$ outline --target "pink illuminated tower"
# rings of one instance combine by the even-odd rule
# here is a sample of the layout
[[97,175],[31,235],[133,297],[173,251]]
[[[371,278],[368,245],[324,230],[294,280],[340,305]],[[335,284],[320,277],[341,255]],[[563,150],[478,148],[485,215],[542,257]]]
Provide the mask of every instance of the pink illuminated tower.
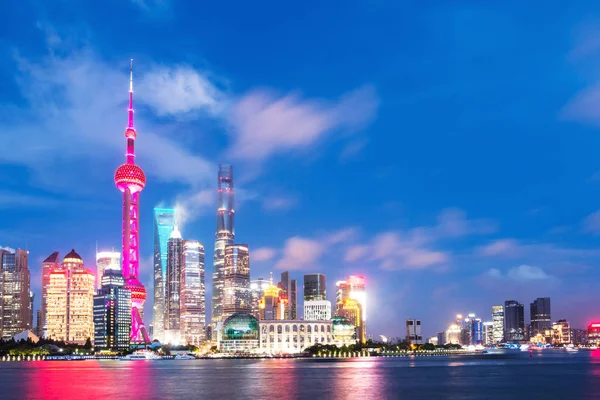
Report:
[[125,132],[125,136],[127,140],[126,163],[118,167],[114,177],[117,188],[123,192],[122,248],[122,270],[125,281],[125,288],[131,291],[132,313],[130,340],[132,345],[144,345],[150,342],[142,317],[143,305],[146,299],[146,289],[139,280],[139,196],[145,185],[146,179],[144,172],[135,162],[134,142],[136,137],[136,131],[134,127],[133,93],[132,74],[132,61],[131,59],[130,69],[129,105],[128,110],[128,125]]

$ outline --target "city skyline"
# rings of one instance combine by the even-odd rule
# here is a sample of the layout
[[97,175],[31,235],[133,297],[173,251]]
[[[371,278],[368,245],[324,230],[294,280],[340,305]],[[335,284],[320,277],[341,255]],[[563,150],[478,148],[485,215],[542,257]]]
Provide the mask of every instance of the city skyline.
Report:
[[[300,282],[306,273],[324,273],[328,279],[328,299],[334,305],[335,282],[355,273],[368,279],[369,307],[368,333],[401,336],[406,318],[423,320],[423,336],[433,335],[456,310],[470,311],[489,321],[490,307],[513,299],[524,305],[525,321],[529,321],[530,303],[539,297],[552,297],[552,322],[565,317],[575,329],[600,319],[596,286],[600,227],[597,150],[600,144],[595,93],[598,48],[593,42],[597,28],[587,17],[600,12],[597,4],[573,5],[569,14],[552,5],[545,7],[531,29],[522,29],[520,9],[500,4],[493,14],[484,5],[423,7],[411,4],[408,12],[369,12],[361,5],[350,5],[343,16],[326,4],[312,17],[317,29],[308,33],[299,22],[271,11],[254,17],[253,26],[280,18],[277,34],[255,29],[241,39],[234,28],[247,26],[246,7],[225,14],[221,5],[169,5],[167,13],[129,3],[120,6],[116,24],[136,32],[124,44],[122,31],[105,32],[98,17],[85,11],[85,5],[8,11],[8,20],[22,22],[8,25],[0,77],[7,84],[0,100],[3,117],[0,126],[11,150],[0,155],[0,209],[4,216],[0,236],[1,245],[29,250],[29,266],[35,299],[34,314],[41,306],[41,263],[54,251],[75,248],[93,271],[96,250],[120,249],[121,204],[109,175],[122,160],[128,58],[136,58],[136,97],[140,135],[137,156],[149,179],[140,206],[140,280],[146,288],[145,321],[150,324],[154,266],[152,217],[154,207],[174,207],[181,213],[181,231],[206,246],[206,309],[211,307],[216,195],[215,182],[219,162],[234,165],[236,180],[236,236],[250,247],[251,280],[287,271]],[[147,22],[164,24],[164,35],[158,38]],[[423,35],[417,48],[404,30]],[[79,15],[77,27],[66,20],[66,15]],[[208,17],[227,14],[218,26]],[[381,15],[400,15],[395,22]],[[191,32],[179,32],[180,26],[190,26]],[[386,302],[400,305],[390,311]]]

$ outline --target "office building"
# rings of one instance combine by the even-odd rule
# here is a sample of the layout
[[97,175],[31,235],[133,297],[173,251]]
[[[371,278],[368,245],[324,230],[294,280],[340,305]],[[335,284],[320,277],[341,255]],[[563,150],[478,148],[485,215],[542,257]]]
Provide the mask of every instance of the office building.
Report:
[[492,330],[493,344],[497,344],[504,341],[504,307],[501,305],[492,306]]
[[421,332],[421,321],[414,319],[406,319],[406,339],[407,343],[412,344],[423,344],[423,340]]
[[597,347],[600,346],[600,322],[593,322],[588,325],[587,333],[587,337],[588,345]]
[[171,343],[179,343],[181,338],[180,333],[180,320],[181,316],[180,311],[181,297],[181,273],[183,261],[183,239],[176,225],[169,238],[167,246],[168,250],[167,265],[166,288],[166,293],[165,324],[164,341]]
[[326,278],[324,274],[313,273],[315,274],[308,274],[304,275],[304,301],[316,301],[327,300],[326,293]]
[[61,267],[49,272],[49,282],[47,292],[46,334],[48,338],[59,341],[64,341],[84,345],[87,339],[94,340],[94,309],[95,277],[91,271],[85,268],[82,258],[73,250],[64,257]]
[[104,251],[96,253],[96,264],[97,268],[96,281],[96,289],[102,289],[102,284],[101,280],[104,275],[104,271],[108,269],[116,269],[121,270],[121,253],[112,251]]
[[59,252],[54,252],[42,262],[42,277],[41,290],[42,294],[41,311],[42,316],[41,323],[41,328],[38,337],[46,337],[46,327],[47,305],[47,293],[49,285],[50,277],[50,273],[55,270],[61,267],[60,262]]
[[[337,290],[336,297],[336,310],[344,310],[352,305],[343,303],[348,300],[355,300],[360,306],[360,321],[352,321],[358,330],[357,335],[358,340],[363,343],[367,340],[366,328],[367,314],[366,278],[360,276],[349,276],[346,280],[337,282],[336,285]],[[335,315],[345,316],[339,313]]]
[[222,312],[222,317],[225,318],[237,313],[250,313],[252,306],[252,298],[250,290],[250,261],[248,245],[243,244],[234,244],[225,246],[225,255],[223,271]]
[[259,320],[285,320],[286,314],[288,309],[287,304],[287,299],[280,296],[281,289],[271,283],[268,287],[264,289],[264,293],[259,305]]
[[488,346],[493,345],[494,343],[493,330],[493,322],[491,321],[485,321],[487,322],[483,322],[483,340],[482,344]]
[[231,165],[225,164],[220,164],[218,174],[218,189],[217,220],[215,238],[215,244],[213,264],[212,316],[212,324],[224,321],[223,313],[224,287],[225,247],[234,244],[235,235],[234,226],[234,192],[233,169]]
[[451,324],[446,332],[445,337],[445,344],[457,344],[459,345],[464,343],[461,343],[461,335],[462,329],[460,325],[456,324]]
[[166,283],[167,271],[168,249],[168,240],[175,227],[175,209],[171,208],[157,208],[153,210],[154,216],[153,220],[154,244],[154,252],[153,257],[154,261],[153,272],[154,293],[153,306],[153,325],[154,327],[153,338],[163,342],[164,334],[165,321],[164,316],[166,304]]
[[281,274],[281,279],[278,286],[282,289],[281,295],[288,299],[288,319],[293,320],[297,319],[297,287],[296,280],[291,279],[288,271],[286,271]]
[[330,320],[332,316],[332,309],[331,302],[324,300],[304,300],[304,320],[309,321],[326,320]]
[[336,308],[335,315],[342,317],[350,321],[350,322],[355,328],[355,337],[362,342],[364,331],[362,324],[364,320],[362,314],[363,314],[362,307],[361,303],[357,300],[349,298],[344,298],[341,302],[336,304]]
[[516,301],[512,300],[505,301],[504,310],[504,324],[505,342],[516,342],[525,340],[524,308],[523,305]]
[[546,331],[552,329],[551,312],[551,305],[549,296],[544,298],[538,298],[530,304],[530,309],[531,327],[529,333],[530,337]]
[[572,329],[572,333],[571,331],[572,336],[573,344],[578,345],[584,345],[588,343],[588,333],[586,329]]
[[180,323],[181,331],[181,337],[184,344],[190,344],[198,346],[204,339],[205,333],[205,279],[204,256],[204,246],[197,241],[189,240],[185,240],[183,244],[183,261],[181,273],[181,296],[180,307],[181,319]]
[[437,344],[441,346],[441,345],[445,345],[447,342],[446,336],[446,332],[444,331],[440,331],[442,332],[437,332]]
[[573,342],[571,334],[571,330],[570,323],[564,319],[561,319],[554,323],[552,327],[553,335],[553,344],[558,345],[556,344],[562,345],[574,343]]
[[250,282],[251,301],[251,313],[254,317],[258,319],[260,311],[259,306],[264,294],[264,290],[270,286],[270,282],[262,278],[255,279]]
[[27,330],[32,329],[32,307],[30,291],[30,272],[28,266],[28,251],[20,249],[0,248],[0,339],[7,340],[17,334]]

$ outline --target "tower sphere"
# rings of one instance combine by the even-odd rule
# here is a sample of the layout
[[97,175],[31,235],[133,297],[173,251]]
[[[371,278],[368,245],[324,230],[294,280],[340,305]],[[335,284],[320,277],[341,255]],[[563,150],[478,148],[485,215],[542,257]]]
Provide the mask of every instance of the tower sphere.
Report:
[[117,188],[123,192],[126,188],[130,189],[132,193],[138,192],[142,190],[145,186],[146,180],[145,174],[142,169],[138,166],[134,164],[123,164],[117,168],[114,178]]
[[132,306],[136,307],[139,309],[141,309],[147,297],[146,290],[142,283],[138,279],[134,278],[128,278],[125,284],[125,288],[131,292],[131,296]]

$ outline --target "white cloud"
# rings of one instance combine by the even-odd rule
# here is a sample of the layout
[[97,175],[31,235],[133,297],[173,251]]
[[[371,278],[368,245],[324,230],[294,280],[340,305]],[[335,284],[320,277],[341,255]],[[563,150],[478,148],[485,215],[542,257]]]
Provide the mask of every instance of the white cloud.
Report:
[[328,244],[333,245],[347,242],[351,240],[356,237],[358,233],[358,229],[352,227],[349,228],[344,228],[337,231],[332,232],[328,234],[325,240]]
[[261,248],[255,249],[250,251],[251,261],[261,262],[264,261],[270,261],[276,256],[277,252],[275,249],[267,247],[263,247]]
[[477,253],[478,253],[484,256],[514,256],[519,254],[521,249],[519,242],[513,239],[499,239],[501,240],[496,240],[486,245],[482,246],[477,249]]
[[210,189],[204,189],[194,193],[182,194],[177,197],[175,208],[176,212],[176,218],[179,230],[183,232],[185,225],[189,222],[194,220],[200,216],[205,215],[211,212],[216,212],[216,194],[214,190]]
[[518,266],[510,268],[505,275],[497,268],[490,268],[486,273],[487,277],[494,279],[509,279],[517,283],[521,283],[537,281],[556,281],[556,278],[548,274],[542,269],[540,267],[523,264]]
[[496,225],[493,221],[486,219],[467,219],[465,211],[455,208],[449,208],[442,211],[438,217],[438,222],[436,229],[438,235],[448,237],[460,237],[470,235],[482,235],[494,233],[497,229]]
[[297,270],[302,269],[315,268],[319,259],[324,252],[326,247],[322,242],[315,240],[295,236],[286,240],[283,251],[283,257],[276,263],[275,268],[281,270]]
[[298,198],[289,196],[284,196],[270,195],[265,198],[262,204],[262,209],[269,211],[283,211],[288,210],[294,207],[298,204]]

